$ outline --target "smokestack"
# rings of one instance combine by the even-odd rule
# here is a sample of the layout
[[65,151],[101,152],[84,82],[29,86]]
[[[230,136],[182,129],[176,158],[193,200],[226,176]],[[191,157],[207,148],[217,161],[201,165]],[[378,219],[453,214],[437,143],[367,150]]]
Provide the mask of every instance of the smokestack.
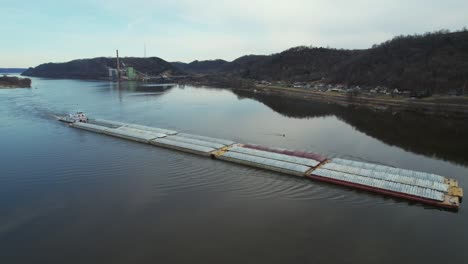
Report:
[[118,48],[116,51],[117,68],[117,76],[119,83],[120,81],[120,74],[121,76],[120,70],[120,66],[119,57]]

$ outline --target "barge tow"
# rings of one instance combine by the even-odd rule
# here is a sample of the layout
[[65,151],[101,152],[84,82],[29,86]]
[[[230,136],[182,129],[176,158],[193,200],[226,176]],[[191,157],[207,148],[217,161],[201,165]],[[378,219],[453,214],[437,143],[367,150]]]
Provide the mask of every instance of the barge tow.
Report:
[[458,210],[463,196],[463,191],[456,180],[430,173],[402,169],[376,164],[351,160],[336,158],[329,159],[323,156],[309,152],[273,148],[250,144],[241,144],[233,141],[177,132],[177,131],[100,119],[89,119],[81,113],[71,115],[58,119],[68,123],[72,127],[121,138],[185,152],[196,154],[254,167],[348,187],[395,197],[452,210]]

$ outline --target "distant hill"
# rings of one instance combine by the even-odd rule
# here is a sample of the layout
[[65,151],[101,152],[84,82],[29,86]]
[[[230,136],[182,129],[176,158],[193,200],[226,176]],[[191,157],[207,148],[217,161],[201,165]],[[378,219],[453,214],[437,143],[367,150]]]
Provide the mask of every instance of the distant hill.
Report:
[[[318,81],[326,83],[367,86],[385,86],[402,90],[410,90],[418,94],[447,93],[468,93],[468,34],[466,30],[452,33],[443,30],[419,35],[399,36],[368,49],[358,50],[349,50],[303,46],[291,48],[280,53],[269,55],[249,55],[243,56],[231,62],[220,60],[194,61],[190,63],[176,62],[170,63],[156,57],[148,58],[122,58],[126,65],[135,67],[138,71],[154,75],[165,73],[175,75],[188,74],[208,80],[215,79],[230,80],[258,80],[294,82],[307,82]],[[23,75],[41,77],[64,78],[101,79],[108,77],[107,67],[115,67],[115,58],[99,58],[76,60],[64,63],[46,63],[25,71]]]
[[200,61],[196,60],[190,63],[176,62],[172,62],[171,64],[176,67],[183,71],[191,73],[209,73],[218,72],[226,65],[230,63],[224,60],[218,59],[216,60],[210,60]]
[[281,81],[313,81],[322,79],[323,77],[327,77],[329,73],[335,71],[336,67],[353,56],[360,53],[357,51],[337,50],[320,48],[296,47],[287,50],[280,53],[267,56],[261,56],[253,55],[245,56],[235,60],[231,63],[223,68],[223,72],[238,75],[244,78],[249,78],[258,80]]
[[[21,74],[21,75],[38,77],[59,78],[86,79],[101,79],[108,78],[108,67],[116,68],[116,62],[115,58],[97,57],[99,58],[73,60],[73,61],[62,63],[45,63],[33,68],[30,68]],[[166,72],[176,75],[183,72],[168,62],[156,57],[144,58],[126,57],[122,59],[126,66],[133,66],[137,71],[152,75],[157,75]]]
[[[328,83],[368,86],[377,86],[381,85],[402,90],[411,90],[430,94],[438,93],[458,92],[465,89],[468,94],[468,31],[450,33],[442,30],[436,32],[419,35],[400,36],[368,49],[360,50],[349,50],[300,46],[273,55],[247,55],[230,62],[223,63],[220,67],[212,67],[211,71],[200,70],[196,67],[190,68],[189,72],[202,73],[213,73],[254,80],[281,81],[293,82],[300,81],[322,81]],[[209,61],[197,61],[196,65],[203,65]],[[174,64],[184,70],[187,64],[180,65]]]
[[21,73],[27,70],[26,68],[0,68],[0,73]]
[[252,77],[254,77],[247,74],[250,73],[250,69],[255,68],[262,68],[262,64],[263,64],[272,56],[258,55],[246,55],[236,59],[228,64],[224,65],[222,69],[220,69],[220,72],[230,73],[242,76],[247,78]]
[[356,56],[352,57],[344,62],[334,71],[330,72],[329,77],[331,81],[355,84],[383,85],[411,90],[425,90],[429,93],[443,93],[452,90],[459,90],[466,86],[468,93],[468,32],[447,33],[438,32],[419,36],[400,36],[362,52]]

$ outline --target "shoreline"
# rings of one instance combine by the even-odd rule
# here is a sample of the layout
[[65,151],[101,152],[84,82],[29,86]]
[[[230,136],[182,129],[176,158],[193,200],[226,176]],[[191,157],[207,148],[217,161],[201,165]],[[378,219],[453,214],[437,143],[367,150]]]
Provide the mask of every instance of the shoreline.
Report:
[[[468,102],[468,97],[454,98],[457,100],[450,100],[453,98],[442,96],[434,96],[422,99],[398,98],[373,98],[365,96],[352,96],[340,93],[312,91],[299,88],[280,87],[256,85],[252,88],[231,88],[229,89],[247,92],[268,94],[309,101],[319,101],[327,103],[335,104],[346,107],[362,107],[379,111],[388,111],[393,113],[408,112],[434,116],[462,119],[468,118],[468,104],[463,104],[457,102],[464,101]],[[436,101],[447,101],[443,103]]]
[[[454,97],[446,95],[432,95],[434,96],[418,99],[414,99],[397,95],[393,98],[389,96],[379,95],[372,97],[364,95],[354,95],[337,92],[325,92],[300,88],[276,86],[255,85],[252,81],[238,78],[213,77],[210,78],[201,78],[193,77],[180,80],[166,80],[172,83],[181,84],[186,84],[196,86],[209,86],[214,88],[218,88],[235,90],[254,93],[259,93],[283,96],[293,99],[299,99],[313,102],[318,101],[348,107],[361,107],[377,111],[387,111],[395,114],[399,113],[408,112],[424,115],[453,118],[458,119],[468,119],[468,96],[460,96]],[[103,81],[106,79],[86,78],[49,78],[47,79],[68,79],[88,81]],[[157,82],[140,82],[143,83],[164,83],[161,79]],[[6,87],[5,89],[12,88],[18,87]]]
[[275,95],[286,97],[292,99],[298,99],[311,102],[316,101],[347,107],[364,108],[376,111],[389,112],[395,114],[409,112],[426,116],[431,116],[455,119],[468,119],[468,96],[454,96],[436,94],[425,98],[412,98],[400,95],[393,97],[387,95],[377,94],[373,96],[362,94],[358,95],[342,92],[325,92],[303,88],[298,88],[279,86],[255,84],[253,80],[249,80],[238,78],[232,78],[220,76],[205,76],[201,78],[193,78],[179,82],[181,84],[187,84],[197,86],[206,86],[229,89],[257,94]]
[[9,76],[7,75],[3,75],[3,77],[0,76],[0,89],[4,89],[21,88],[31,88],[31,79],[27,78],[22,78]]

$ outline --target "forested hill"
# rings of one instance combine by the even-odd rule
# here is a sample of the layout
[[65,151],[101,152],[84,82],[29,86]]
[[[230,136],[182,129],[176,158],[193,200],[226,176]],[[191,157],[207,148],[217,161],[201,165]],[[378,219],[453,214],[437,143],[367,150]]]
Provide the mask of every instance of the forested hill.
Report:
[[200,61],[196,60],[190,63],[176,62],[172,62],[171,64],[183,71],[190,73],[204,73],[215,72],[226,65],[230,63],[224,60],[218,59],[216,60],[212,60]]
[[[34,68],[30,68],[26,71],[21,75],[38,77],[59,78],[88,79],[103,79],[109,77],[108,67],[115,68],[116,66],[116,62],[115,58],[97,57],[99,58],[73,60],[73,61],[62,63],[48,63],[42,64]],[[126,57],[122,59],[126,66],[134,67],[137,71],[152,75],[157,75],[164,72],[169,72],[172,74],[180,74],[183,72],[166,61],[156,57],[144,58]]]
[[[207,72],[222,74],[249,79],[273,81],[314,81],[321,80],[325,82],[353,85],[386,86],[409,90],[423,90],[432,93],[443,93],[464,88],[468,91],[468,31],[451,33],[439,31],[422,35],[401,36],[364,50],[349,50],[307,47],[295,47],[279,53],[266,56],[256,55],[243,56],[231,62],[220,65]],[[193,67],[191,72],[198,72]]]
[[336,82],[355,84],[385,85],[410,89],[426,89],[431,93],[442,93],[454,89],[468,88],[468,32],[458,32],[456,33],[434,33],[421,36],[400,36],[367,50],[343,63],[337,70],[330,73],[330,79]]
[[[444,31],[439,31],[422,35],[399,36],[368,49],[360,50],[349,50],[302,46],[289,49],[280,53],[269,55],[245,55],[231,62],[222,60],[196,61],[189,63],[176,62],[170,63],[157,57],[145,58],[122,58],[127,66],[132,66],[137,70],[154,76],[162,73],[196,75],[214,75],[224,78],[256,80],[295,82],[307,82],[318,81],[337,84],[369,86],[382,86],[427,93],[446,93],[456,91],[468,91],[468,31],[463,31],[451,33]],[[109,77],[107,67],[115,67],[115,58],[97,58],[76,60],[64,63],[46,63],[25,71],[22,75],[39,77],[64,78],[100,79]]]

